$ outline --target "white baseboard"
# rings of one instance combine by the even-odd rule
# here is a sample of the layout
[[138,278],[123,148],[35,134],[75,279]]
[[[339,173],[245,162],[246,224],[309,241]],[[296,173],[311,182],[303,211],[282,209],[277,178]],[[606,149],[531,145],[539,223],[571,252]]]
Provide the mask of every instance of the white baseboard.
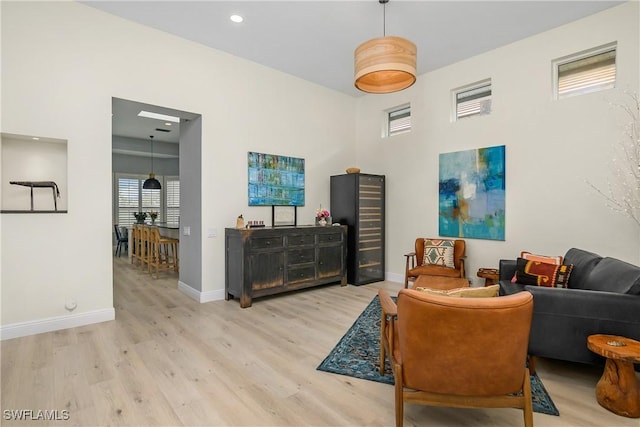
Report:
[[396,273],[386,272],[386,280],[388,281],[400,283],[404,283],[404,278],[405,280],[404,274],[400,274]]
[[178,289],[185,294],[194,300],[199,302],[204,303],[212,301],[223,300],[225,296],[224,293],[224,289],[202,292],[195,289],[191,287],[183,282],[179,281],[178,284]]
[[0,340],[4,340],[54,331],[114,320],[115,318],[115,312],[114,308],[108,308],[84,313],[74,314],[54,317],[5,325],[0,328]]

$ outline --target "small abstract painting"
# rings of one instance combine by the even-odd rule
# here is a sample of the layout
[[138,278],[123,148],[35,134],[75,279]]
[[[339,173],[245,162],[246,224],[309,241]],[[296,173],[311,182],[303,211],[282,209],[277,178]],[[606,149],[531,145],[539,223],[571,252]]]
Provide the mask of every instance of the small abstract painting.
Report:
[[439,154],[439,232],[441,236],[465,238],[472,238],[496,240],[505,240],[505,145]]

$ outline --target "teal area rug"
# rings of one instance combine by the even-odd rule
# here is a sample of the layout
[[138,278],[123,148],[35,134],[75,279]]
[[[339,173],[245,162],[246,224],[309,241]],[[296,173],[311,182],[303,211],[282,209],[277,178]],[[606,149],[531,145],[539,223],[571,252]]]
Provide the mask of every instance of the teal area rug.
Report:
[[[377,295],[330,353],[317,368],[318,370],[394,385],[394,380],[388,358],[385,362],[385,375],[380,375],[378,370],[379,358],[379,343],[381,308]],[[532,374],[531,379],[533,410],[536,412],[551,415],[556,415],[560,414],[537,374]]]

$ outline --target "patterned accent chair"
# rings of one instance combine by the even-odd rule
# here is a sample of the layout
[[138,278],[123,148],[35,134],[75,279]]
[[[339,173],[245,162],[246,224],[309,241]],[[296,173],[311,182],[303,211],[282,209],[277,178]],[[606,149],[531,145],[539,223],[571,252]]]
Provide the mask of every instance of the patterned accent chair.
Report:
[[[404,402],[435,406],[477,408],[519,408],[523,410],[525,427],[533,426],[532,396],[529,370],[526,365],[528,344],[533,308],[533,297],[529,291],[503,297],[485,298],[458,298],[432,294],[411,289],[400,289],[396,304],[384,289],[378,292],[382,310],[380,340],[380,372],[384,372],[385,356],[389,357],[395,380],[395,414],[397,427],[403,426]],[[496,328],[495,325],[509,325],[509,328]]]
[[[418,237],[415,242],[415,251],[404,255],[406,259],[404,288],[408,288],[408,282],[413,282],[421,275],[439,276],[457,278],[465,278],[464,260],[465,256],[466,244],[464,240],[440,239]],[[444,255],[438,247],[444,245],[453,246],[453,256],[448,267],[446,261]]]

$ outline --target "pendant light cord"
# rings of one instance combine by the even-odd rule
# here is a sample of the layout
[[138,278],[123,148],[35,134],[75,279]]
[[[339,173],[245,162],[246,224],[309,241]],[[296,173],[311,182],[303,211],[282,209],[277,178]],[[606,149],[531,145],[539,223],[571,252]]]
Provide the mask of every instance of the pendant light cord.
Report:
[[155,172],[154,171],[154,160],[153,143],[153,135],[150,135],[151,143],[151,162],[152,164],[151,169],[151,173]]
[[386,37],[386,5],[388,2],[388,0],[379,0],[383,5],[383,37]]

